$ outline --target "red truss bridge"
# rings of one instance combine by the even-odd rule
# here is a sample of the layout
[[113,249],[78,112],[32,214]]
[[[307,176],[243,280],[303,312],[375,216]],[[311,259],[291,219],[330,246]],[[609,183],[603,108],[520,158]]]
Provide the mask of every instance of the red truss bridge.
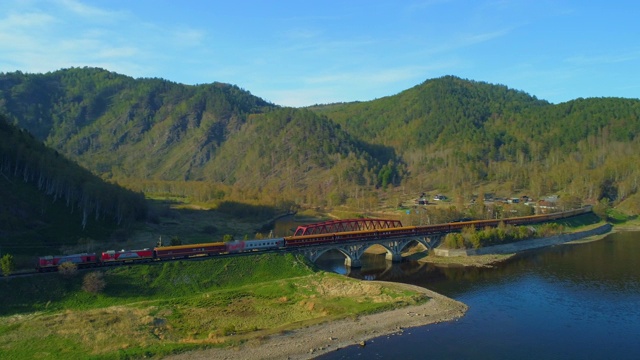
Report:
[[397,228],[402,227],[401,221],[397,220],[373,219],[349,219],[345,220],[336,220],[300,226],[295,230],[294,236],[325,234],[353,231]]

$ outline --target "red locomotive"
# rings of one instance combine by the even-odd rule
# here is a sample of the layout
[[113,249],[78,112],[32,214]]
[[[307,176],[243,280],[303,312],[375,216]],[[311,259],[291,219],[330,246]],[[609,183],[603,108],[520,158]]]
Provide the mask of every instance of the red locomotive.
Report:
[[41,272],[48,271],[56,271],[59,265],[67,262],[72,263],[76,265],[80,268],[95,266],[98,264],[98,256],[94,253],[80,253],[82,254],[63,255],[51,256],[47,256],[39,257],[36,269]]
[[129,262],[147,260],[152,260],[154,257],[152,249],[147,248],[140,250],[126,250],[116,251],[112,250],[106,251],[101,254],[101,262],[104,264],[120,262]]

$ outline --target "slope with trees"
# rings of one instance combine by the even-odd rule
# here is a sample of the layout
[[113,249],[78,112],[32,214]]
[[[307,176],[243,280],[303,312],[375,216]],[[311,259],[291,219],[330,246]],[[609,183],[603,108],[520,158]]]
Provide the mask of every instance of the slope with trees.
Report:
[[[66,238],[68,242],[74,244],[79,238],[96,237],[108,237],[109,233],[120,227],[125,227],[146,216],[146,204],[142,195],[104,181],[87,170],[68,160],[57,152],[48,148],[29,133],[8,123],[5,118],[0,116],[0,196],[4,199],[0,203],[0,232],[5,251],[20,252],[32,251],[34,247],[43,247],[64,245],[59,240]],[[66,232],[66,237],[60,236],[60,232]],[[8,249],[9,243],[16,249]]]
[[406,164],[411,175],[404,184],[411,188],[435,188],[467,195],[481,184],[504,188],[512,192],[524,192],[536,197],[557,192],[593,199],[621,200],[637,192],[639,172],[632,164],[638,161],[640,118],[640,101],[633,99],[605,98],[581,99],[555,105],[501,85],[494,85],[447,76],[439,79],[433,79],[397,95],[364,103],[347,103],[316,106],[311,109],[331,118],[364,141],[391,146]]
[[176,182],[185,181],[193,196],[273,203],[285,201],[314,205],[335,205],[361,199],[377,189],[401,185],[412,193],[439,189],[461,199],[480,189],[523,193],[538,197],[554,192],[591,200],[621,201],[638,192],[639,169],[631,165],[639,160],[640,101],[633,99],[580,99],[555,105],[509,87],[447,76],[430,80],[398,94],[367,102],[331,104],[302,109],[287,109],[270,104],[235,86],[219,83],[188,86],[157,79],[134,79],[99,69],[75,68],[44,74],[9,73],[0,75],[0,111],[8,112],[12,121],[100,176],[131,184],[153,181],[156,187],[173,187]]

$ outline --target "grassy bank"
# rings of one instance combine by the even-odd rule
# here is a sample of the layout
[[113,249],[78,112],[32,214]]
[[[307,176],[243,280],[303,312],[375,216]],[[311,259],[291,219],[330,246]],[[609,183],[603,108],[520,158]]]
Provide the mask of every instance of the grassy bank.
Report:
[[180,262],[115,268],[105,271],[106,287],[102,293],[94,295],[82,291],[82,279],[86,271],[67,279],[56,273],[25,278],[5,279],[0,282],[1,311],[0,324],[0,359],[88,359],[117,359],[155,357],[196,348],[231,345],[250,338],[256,339],[297,327],[426,301],[425,296],[346,278],[333,274],[314,271],[304,260],[293,256],[271,254],[224,259],[209,259],[205,261]]

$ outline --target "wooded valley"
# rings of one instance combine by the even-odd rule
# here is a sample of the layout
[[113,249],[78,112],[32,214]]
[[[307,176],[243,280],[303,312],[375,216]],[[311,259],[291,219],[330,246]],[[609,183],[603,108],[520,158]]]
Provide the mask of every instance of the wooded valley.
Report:
[[[1,180],[6,185],[24,181],[81,215],[79,222],[84,229],[90,219],[108,218],[116,224],[144,217],[145,209],[140,193],[180,196],[193,203],[214,205],[232,202],[272,207],[282,212],[301,207],[350,207],[358,211],[375,209],[385,194],[401,188],[404,197],[413,198],[424,192],[449,194],[455,205],[467,203],[474,194],[495,193],[505,197],[527,195],[535,199],[550,195],[570,196],[591,204],[604,200],[613,205],[623,204],[632,214],[640,212],[637,193],[640,179],[640,100],[616,98],[577,99],[556,105],[506,86],[463,79],[451,76],[428,80],[398,94],[366,102],[326,104],[303,108],[288,108],[272,104],[235,85],[217,83],[188,86],[160,79],[137,79],[96,68],[72,68],[44,74],[0,73],[0,111],[6,119],[2,124]],[[3,224],[18,224],[20,196],[9,196],[2,206]],[[117,189],[116,183],[130,190]]]

